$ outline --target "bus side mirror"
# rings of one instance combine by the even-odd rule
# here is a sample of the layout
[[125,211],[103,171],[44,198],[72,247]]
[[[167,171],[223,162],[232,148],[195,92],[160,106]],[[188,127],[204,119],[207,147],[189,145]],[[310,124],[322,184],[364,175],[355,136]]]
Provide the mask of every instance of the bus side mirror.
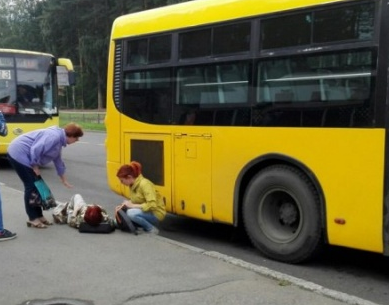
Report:
[[77,76],[75,71],[69,71],[68,73],[69,81],[69,85],[72,86],[76,85],[76,76]]
[[71,60],[66,58],[58,58],[57,74],[58,84],[61,86],[71,86],[75,85],[76,78],[76,74],[74,70],[73,65]]

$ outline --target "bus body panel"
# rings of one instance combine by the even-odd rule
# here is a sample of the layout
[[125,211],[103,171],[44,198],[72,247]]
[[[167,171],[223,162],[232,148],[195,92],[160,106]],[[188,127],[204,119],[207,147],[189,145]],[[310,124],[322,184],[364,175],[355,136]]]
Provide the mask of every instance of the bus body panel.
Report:
[[[168,127],[150,128],[143,125],[131,123],[131,130],[122,130],[121,137],[125,143],[121,161],[108,166],[108,171],[115,173],[121,164],[128,162],[132,159],[129,144],[131,139],[160,140],[164,142],[165,155],[164,159],[165,177],[165,185],[157,185],[160,191],[166,199],[167,211],[199,219],[230,224],[234,224],[233,211],[234,193],[238,177],[242,169],[251,161],[270,154],[280,154],[301,163],[315,175],[324,195],[327,236],[329,244],[383,253],[382,223],[383,201],[384,146],[385,132],[381,129],[346,129],[246,128],[242,130],[225,127],[199,127],[185,128],[185,135],[179,127],[172,129]],[[121,195],[128,196],[128,189],[121,187],[118,179],[112,178],[116,175],[108,174],[110,187]],[[338,224],[339,219],[344,220],[345,224]]]
[[[296,1],[214,0],[199,0],[118,17],[112,26],[107,88],[107,172],[109,187],[119,194],[127,196],[129,190],[122,187],[115,175],[120,165],[134,159],[131,141],[162,142],[164,148],[160,167],[163,168],[163,184],[155,183],[164,198],[168,212],[204,220],[240,226],[245,193],[248,184],[260,171],[270,164],[287,164],[303,173],[315,186],[323,212],[323,233],[328,244],[384,253],[384,197],[387,192],[384,188],[386,156],[386,132],[380,109],[384,103],[384,76],[380,75],[381,85],[372,86],[366,101],[374,103],[375,109],[369,109],[369,114],[373,113],[374,119],[364,126],[348,124],[339,126],[321,125],[300,127],[231,126],[219,126],[215,123],[182,126],[173,118],[172,123],[155,122],[155,125],[131,119],[130,99],[120,100],[125,90],[130,91],[131,78],[122,76],[140,72],[148,73],[163,67],[171,68],[173,88],[170,107],[185,105],[177,96],[178,70],[186,65],[196,68],[218,62],[228,62],[251,60],[250,69],[256,70],[255,64],[304,54],[331,53],[337,54],[371,48],[373,68],[361,71],[361,77],[369,78],[375,84],[375,52],[381,52],[387,46],[379,46],[378,35],[380,31],[378,25],[374,37],[361,42],[347,41],[325,42],[316,46],[294,46],[271,50],[262,50],[257,37],[249,52],[216,57],[185,58],[181,61],[178,48],[180,35],[193,27],[200,29],[219,22],[233,25],[235,20],[270,14],[280,17],[287,11],[313,7],[320,11],[320,6],[351,3],[369,3],[369,1],[318,0]],[[165,62],[147,65],[137,64],[131,65],[131,60],[124,58],[129,55],[131,37],[150,39],[173,31],[172,58]],[[289,75],[284,73],[284,78],[276,76],[271,80],[280,84],[299,80],[302,84],[297,93],[313,91],[309,81],[315,80],[318,74]],[[253,96],[261,90],[256,82],[260,76],[252,71],[248,82],[250,86],[246,104],[235,104],[239,107],[249,106],[253,109],[260,101]],[[233,109],[233,105],[226,105],[214,101],[202,104],[198,101],[199,106],[209,112],[219,109]],[[123,58],[119,56],[120,70],[115,70],[115,44],[123,47]],[[343,101],[333,90],[334,97],[327,100],[336,110],[336,100]],[[261,22],[255,21],[250,25],[255,34],[259,35],[258,27]],[[287,104],[289,100],[293,107],[292,97],[286,95],[278,97]],[[335,69],[321,78],[336,78]],[[345,71],[343,77],[358,77]],[[205,81],[193,81],[193,88]],[[230,89],[235,90],[233,85],[238,82],[233,79]],[[387,59],[378,61],[385,67]],[[280,93],[287,89],[279,85]],[[378,7],[382,5],[381,1],[376,1]],[[210,80],[206,85],[214,85]],[[323,94],[319,98],[324,101]],[[382,98],[374,100],[378,95]],[[280,103],[281,107],[288,107]],[[282,156],[282,160],[275,157]]]
[[213,184],[212,179],[212,139],[209,133],[204,134],[200,132],[187,133],[183,134],[179,132],[173,135],[174,139],[173,157],[174,185],[173,205],[177,214],[192,217],[209,221],[213,219],[212,209],[213,205],[212,192],[212,188]]
[[[126,157],[126,160],[122,161],[121,164],[128,162],[134,159],[137,160],[137,157],[130,154],[132,141],[149,142],[147,141],[159,142],[163,148],[163,157],[157,152],[149,149],[141,150],[140,154],[149,156],[150,163],[142,165],[144,170],[150,168],[155,171],[156,166],[163,169],[163,175],[162,180],[156,179],[156,188],[160,193],[166,205],[167,210],[172,211],[171,201],[172,179],[172,168],[170,155],[172,155],[171,146],[171,137],[170,133],[165,133],[160,130],[150,130],[146,133],[138,133],[133,130],[123,130],[123,144],[124,149],[121,155]],[[129,197],[129,188],[123,185],[121,185],[123,195]],[[157,162],[160,164],[155,164],[151,163],[151,160],[155,160],[155,154],[158,154],[157,158],[160,157]]]
[[334,2],[345,1],[343,0],[306,0],[288,1],[287,5],[282,1],[274,1],[270,0],[266,1],[248,0],[212,0],[212,3],[208,0],[198,0],[183,3],[172,6],[168,6],[157,9],[148,10],[133,14],[130,20],[127,16],[119,17],[114,21],[111,38],[113,40],[124,37],[135,36],[142,34],[153,33],[172,30],[177,28],[177,24],[184,28],[204,24],[204,20],[207,20],[207,24],[212,23],[240,18],[244,18],[252,16],[295,9]]
[[20,134],[29,132],[37,129],[46,128],[52,126],[59,126],[59,116],[52,116],[51,118],[47,118],[44,122],[30,123],[25,122],[15,123],[7,123],[8,131],[8,136],[0,138],[0,155],[6,155],[7,153],[8,147],[12,140],[16,138]]

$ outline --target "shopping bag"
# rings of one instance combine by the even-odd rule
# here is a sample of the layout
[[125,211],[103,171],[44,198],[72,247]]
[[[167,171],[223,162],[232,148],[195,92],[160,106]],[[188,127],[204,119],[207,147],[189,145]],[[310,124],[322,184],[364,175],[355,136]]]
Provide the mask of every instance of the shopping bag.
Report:
[[39,196],[41,200],[40,205],[42,206],[43,210],[49,210],[49,209],[57,206],[55,199],[50,189],[43,179],[41,178],[43,177],[38,176],[38,178],[35,182],[35,186],[39,194]]

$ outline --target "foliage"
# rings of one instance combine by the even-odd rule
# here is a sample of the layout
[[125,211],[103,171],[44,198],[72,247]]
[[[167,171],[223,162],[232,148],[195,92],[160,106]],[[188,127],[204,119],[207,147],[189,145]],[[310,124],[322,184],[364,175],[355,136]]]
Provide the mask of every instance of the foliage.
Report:
[[105,127],[104,123],[105,113],[103,112],[68,112],[62,111],[59,118],[60,120],[60,128],[71,122],[74,122],[80,125],[83,129],[88,130],[101,131],[105,131]]
[[111,26],[115,18],[122,15],[143,10],[154,8],[191,0],[103,0],[99,1],[93,0],[0,0],[0,48],[13,48],[52,53],[57,56],[71,58],[78,74],[73,103],[60,104],[63,106],[71,104],[76,108],[105,109],[107,59],[109,39]]
[[42,45],[42,41],[41,39],[38,19],[42,12],[40,2],[36,0],[0,0],[0,47],[9,48],[18,48],[32,50],[39,50]]

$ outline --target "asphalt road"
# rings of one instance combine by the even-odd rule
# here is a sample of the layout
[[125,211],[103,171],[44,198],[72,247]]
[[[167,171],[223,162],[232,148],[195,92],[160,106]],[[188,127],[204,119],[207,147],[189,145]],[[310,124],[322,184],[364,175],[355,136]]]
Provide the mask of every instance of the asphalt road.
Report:
[[[378,254],[334,247],[328,247],[322,255],[314,261],[303,265],[289,265],[270,260],[261,256],[251,245],[244,234],[228,226],[210,223],[169,215],[163,223],[160,235],[178,241],[210,251],[216,251],[257,265],[262,266],[336,290],[380,304],[389,304],[389,259]],[[42,175],[52,189],[58,201],[67,201],[74,193],[80,193],[89,202],[99,203],[113,213],[114,207],[121,202],[123,198],[113,193],[106,184],[105,161],[104,133],[87,132],[80,142],[63,150],[63,157],[67,166],[67,175],[69,182],[75,186],[71,189],[66,189],[60,182],[52,165],[43,169]],[[22,190],[22,185],[16,175],[6,162],[1,161],[0,181],[10,187]],[[13,204],[22,204],[20,201]]]

